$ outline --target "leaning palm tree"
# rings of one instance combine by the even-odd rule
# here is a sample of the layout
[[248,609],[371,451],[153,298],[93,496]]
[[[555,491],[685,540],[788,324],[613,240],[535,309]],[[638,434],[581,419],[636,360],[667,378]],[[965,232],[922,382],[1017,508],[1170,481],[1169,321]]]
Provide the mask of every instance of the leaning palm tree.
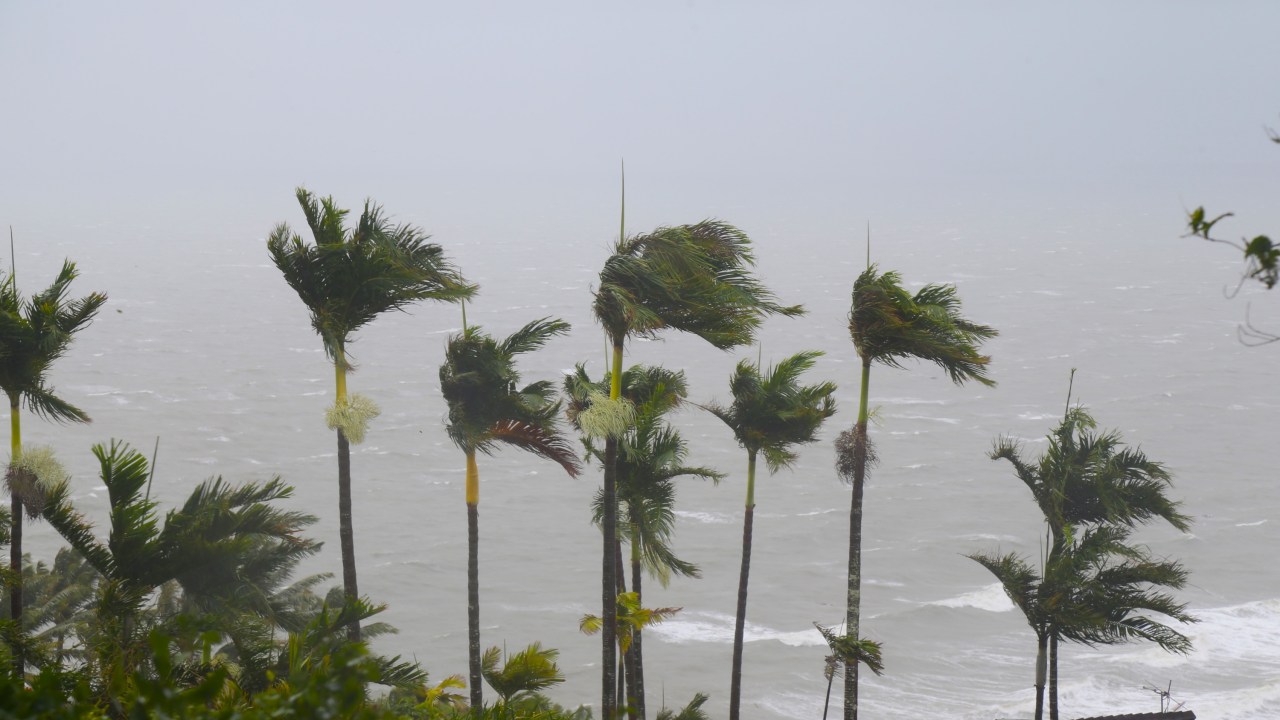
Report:
[[[698,566],[678,557],[671,544],[675,523],[676,479],[695,478],[718,482],[724,475],[711,468],[684,465],[689,448],[681,436],[665,419],[666,414],[681,407],[687,399],[688,389],[685,373],[656,366],[636,365],[623,372],[621,395],[633,409],[634,422],[619,440],[616,475],[616,496],[620,521],[618,545],[624,540],[629,544],[632,586],[638,602],[643,602],[643,575],[645,571],[666,588],[672,575],[700,577]],[[608,374],[600,382],[592,382],[581,364],[565,378],[565,391],[569,399],[568,415],[577,428],[581,430],[580,417],[591,412],[593,398],[606,398],[612,381]],[[646,717],[642,628],[635,627],[629,643],[618,643],[624,650],[629,706],[634,717]],[[603,449],[588,437],[584,441],[589,459],[603,463]],[[595,523],[600,524],[604,516],[603,495],[598,493],[593,507]]]
[[445,363],[440,368],[441,389],[449,408],[447,428],[450,439],[464,452],[466,460],[466,500],[468,523],[468,597],[470,693],[472,711],[478,716],[483,709],[479,613],[478,538],[479,473],[476,458],[477,452],[492,453],[499,443],[511,445],[559,463],[572,478],[578,476],[580,464],[558,426],[561,403],[555,399],[556,389],[550,381],[539,381],[520,388],[515,356],[541,348],[551,337],[566,333],[570,326],[562,321],[545,318],[533,321],[500,342],[482,332],[478,327],[466,327],[448,340]]
[[[329,428],[336,431],[338,450],[339,522],[344,590],[349,601],[358,599],[351,497],[350,443],[362,443],[368,422],[379,412],[371,400],[347,392],[347,373],[353,369],[347,350],[352,335],[383,312],[402,309],[419,300],[461,301],[477,291],[444,256],[441,246],[428,242],[429,236],[409,224],[393,225],[378,206],[367,200],[355,229],[345,227],[346,210],[338,208],[330,198],[319,199],[302,187],[295,192],[316,244],[310,246],[284,223],[275,227],[266,243],[273,262],[310,311],[312,325],[335,369],[336,400],[327,417]],[[353,639],[360,639],[359,624],[350,626]]]
[[[654,337],[668,329],[693,333],[721,350],[751,343],[765,316],[772,314],[794,316],[803,313],[801,306],[783,306],[750,272],[754,259],[747,234],[726,223],[709,220],[695,224],[661,228],[644,235],[626,237],[624,209],[622,231],[601,272],[600,283],[594,292],[593,312],[604,329],[612,352],[609,403],[621,406],[622,367],[626,341],[632,337]],[[619,407],[599,415],[615,419],[592,430],[605,439],[603,490],[602,615],[602,719],[613,720],[616,713],[614,635],[618,570],[615,560],[616,524],[616,462],[619,437],[631,421],[626,407]]]
[[1103,524],[1081,530],[1069,524],[1060,540],[1053,541],[1042,560],[1040,573],[1024,558],[1016,554],[975,553],[968,556],[989,570],[997,579],[1015,606],[1021,611],[1037,638],[1035,681],[1036,695],[1035,720],[1044,718],[1046,680],[1049,688],[1051,718],[1057,718],[1056,670],[1047,670],[1061,638],[1089,645],[1113,644],[1142,639],[1153,641],[1168,652],[1187,653],[1190,649],[1190,639],[1152,616],[1164,616],[1182,622],[1195,622],[1185,611],[1185,606],[1155,588],[1166,587],[1177,589],[1185,586],[1186,572],[1179,563],[1153,559],[1144,551],[1128,545],[1128,529]]
[[[910,358],[937,364],[957,385],[972,380],[990,386],[995,384],[987,375],[990,358],[979,353],[981,343],[997,334],[993,328],[971,322],[960,315],[960,301],[952,285],[927,284],[913,295],[901,287],[901,277],[895,272],[880,273],[872,264],[855,280],[848,326],[856,350],[862,362],[858,419],[852,431],[843,432],[837,444],[837,471],[852,484],[846,619],[846,637],[855,643],[860,640],[861,532],[864,488],[867,471],[876,459],[867,434],[869,412],[868,399],[871,366],[875,363],[897,368]],[[855,663],[846,666],[844,689],[844,719],[856,720],[858,667]]]
[[755,501],[755,481],[757,457],[762,455],[771,474],[792,465],[798,457],[793,446],[815,441],[817,432],[823,422],[835,413],[834,393],[837,387],[831,382],[808,385],[799,384],[801,375],[813,367],[821,352],[807,351],[787,357],[762,374],[760,367],[745,360],[739,362],[730,383],[733,400],[730,406],[711,405],[707,408],[733,430],[737,442],[747,451],[747,481],[740,574],[735,625],[729,718],[738,720],[740,711],[742,660]]
[[[48,384],[47,374],[52,363],[66,353],[75,333],[88,326],[106,300],[105,294],[95,292],[78,299],[69,299],[67,295],[71,283],[77,276],[75,264],[65,260],[59,273],[49,288],[24,301],[19,294],[13,270],[0,277],[0,385],[9,400],[11,436],[11,463],[5,476],[11,493],[10,568],[14,576],[10,594],[10,617],[20,622],[23,607],[21,573],[22,569],[22,526],[24,513],[33,518],[39,516],[41,500],[53,478],[40,476],[38,464],[23,461],[20,404],[37,415],[56,422],[90,422],[87,413],[57,396]],[[19,678],[24,672],[23,654],[19,651],[14,656],[14,670]]]
[[[1062,422],[1048,435],[1048,447],[1037,460],[1026,459],[1017,440],[998,438],[990,454],[992,460],[1006,460],[1013,466],[1016,476],[1027,486],[1046,523],[1048,546],[1056,548],[1067,544],[1072,527],[1114,526],[1128,529],[1160,518],[1182,532],[1189,529],[1191,519],[1179,511],[1179,504],[1166,495],[1172,479],[1162,464],[1149,459],[1140,449],[1125,446],[1117,431],[1096,432],[1097,422],[1084,408],[1070,405],[1070,394]],[[1050,715],[1057,716],[1056,676],[1057,672],[1057,636],[1051,636],[1048,650]]]

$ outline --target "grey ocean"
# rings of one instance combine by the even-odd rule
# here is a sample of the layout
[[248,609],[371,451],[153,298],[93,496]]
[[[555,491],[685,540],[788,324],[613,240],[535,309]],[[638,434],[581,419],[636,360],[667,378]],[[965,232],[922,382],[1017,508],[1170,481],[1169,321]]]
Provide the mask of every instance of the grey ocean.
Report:
[[[865,492],[864,634],[884,642],[887,675],[863,680],[863,706],[877,718],[948,717],[982,719],[1030,714],[1035,639],[990,576],[963,554],[999,548],[1035,555],[1042,532],[1031,498],[1007,467],[985,458],[993,438],[1019,436],[1034,453],[1064,408],[1069,370],[1077,367],[1075,398],[1175,475],[1174,495],[1196,520],[1191,535],[1153,526],[1140,535],[1155,553],[1185,561],[1193,583],[1182,595],[1201,622],[1187,628],[1197,649],[1184,658],[1142,644],[1100,650],[1064,645],[1061,696],[1066,717],[1160,708],[1146,685],[1167,686],[1202,718],[1271,718],[1280,715],[1280,589],[1273,560],[1280,547],[1280,493],[1274,474],[1276,412],[1280,411],[1280,347],[1245,349],[1234,337],[1250,297],[1256,322],[1280,327],[1280,298],[1247,288],[1232,302],[1222,296],[1239,275],[1234,252],[1180,238],[1177,206],[1162,214],[1100,217],[1054,209],[997,219],[960,211],[874,228],[873,258],[915,287],[925,282],[957,283],[968,316],[1002,332],[988,347],[998,388],[954,387],[931,366],[873,370],[871,391],[881,463]],[[298,489],[293,505],[321,517],[313,533],[327,544],[307,572],[338,572],[335,443],[322,418],[332,398],[332,373],[300,302],[267,260],[263,239],[270,227],[110,224],[20,229],[17,259],[20,284],[27,291],[46,282],[65,255],[82,267],[76,290],[109,292],[109,306],[51,375],[58,390],[96,419],[86,428],[26,422],[27,441],[53,444],[73,472],[76,503],[100,519],[106,502],[88,447],[118,437],[147,452],[161,438],[154,496],[175,504],[200,480],[217,473],[235,482],[281,476]],[[813,377],[839,382],[840,411],[793,470],[761,478],[758,489],[744,675],[744,712],[754,718],[815,718],[822,713],[824,644],[811,623],[837,624],[843,615],[849,492],[833,473],[833,438],[854,421],[858,364],[845,327],[850,288],[865,259],[861,229],[841,238],[793,233],[758,220],[743,226],[756,240],[761,275],[783,300],[807,305],[807,318],[769,321],[759,347],[725,355],[684,337],[632,344],[627,360],[687,369],[694,400],[726,399],[730,369],[742,356],[770,361],[806,348],[825,351]],[[456,306],[422,306],[375,321],[355,342],[351,389],[374,398],[384,411],[354,455],[356,544],[362,592],[390,606],[384,617],[401,632],[377,641],[378,650],[418,659],[437,680],[466,669],[464,459],[443,433],[437,373],[446,337],[462,325]],[[565,705],[598,700],[598,639],[577,632],[580,615],[599,610],[598,532],[588,521],[598,470],[574,480],[549,463],[507,452],[481,460],[482,642],[516,648],[536,639],[559,650],[568,681],[550,694]],[[647,585],[646,604],[684,609],[645,637],[651,707],[684,705],[698,690],[710,694],[714,716],[727,705],[746,457],[715,418],[691,407],[675,417],[697,463],[729,473],[720,486],[690,482],[680,488],[676,550],[703,568],[703,579]],[[526,360],[525,378],[554,378],[581,361],[595,377],[604,363],[604,337],[589,315],[592,284],[607,253],[610,226],[555,229],[545,220],[520,238],[437,236],[481,291],[467,318],[498,334],[548,314],[573,322],[574,332]],[[59,543],[47,524],[29,529],[30,552],[48,561]],[[278,219],[302,225],[287,191],[282,192]]]

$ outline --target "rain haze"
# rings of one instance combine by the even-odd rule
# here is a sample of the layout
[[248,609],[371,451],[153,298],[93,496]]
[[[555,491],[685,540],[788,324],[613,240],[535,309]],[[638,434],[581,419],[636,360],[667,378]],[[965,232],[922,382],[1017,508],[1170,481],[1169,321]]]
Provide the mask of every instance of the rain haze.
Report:
[[[553,379],[580,362],[597,378],[605,349],[590,294],[619,229],[620,169],[625,160],[627,233],[718,217],[751,235],[760,278],[785,302],[805,304],[806,318],[768,320],[758,346],[725,354],[678,335],[630,345],[627,360],[685,369],[694,401],[729,400],[728,377],[738,359],[774,361],[804,349],[824,351],[812,378],[838,382],[838,412],[792,469],[759,479],[742,699],[746,718],[813,718],[823,711],[825,643],[811,625],[843,620],[849,491],[832,470],[832,440],[856,418],[858,361],[847,330],[850,286],[870,257],[914,289],[930,281],[956,284],[966,315],[1001,331],[987,346],[997,388],[956,387],[934,366],[876,369],[871,391],[881,463],[866,491],[863,634],[885,642],[886,676],[863,678],[862,703],[870,717],[1030,717],[1036,639],[990,575],[962,555],[982,551],[1038,552],[1043,520],[1009,467],[986,458],[995,437],[1021,437],[1033,455],[1062,413],[1070,369],[1077,368],[1075,399],[1170,470],[1193,531],[1150,526],[1138,535],[1156,554],[1186,563],[1194,652],[1179,657],[1144,644],[1063,648],[1062,693],[1065,717],[1159,709],[1146,685],[1167,685],[1201,717],[1268,718],[1280,715],[1280,583],[1272,557],[1280,541],[1280,499],[1269,451],[1280,403],[1280,347],[1244,348],[1235,337],[1247,309],[1261,327],[1280,329],[1280,295],[1240,281],[1239,252],[1184,237],[1190,208],[1237,214],[1219,227],[1228,238],[1280,232],[1280,150],[1267,136],[1280,126],[1280,69],[1274,42],[1277,2],[515,3],[28,3],[0,1],[0,226],[13,226],[18,284],[25,294],[46,286],[65,257],[80,267],[72,295],[101,289],[111,300],[50,374],[53,386],[95,418],[86,427],[26,420],[23,439],[54,446],[73,475],[76,502],[101,522],[107,502],[89,446],[117,437],[147,451],[161,437],[155,492],[167,508],[212,474],[237,482],[280,476],[299,489],[290,504],[320,517],[308,533],[327,544],[301,571],[340,573],[333,443],[322,416],[332,397],[332,371],[302,305],[268,258],[264,238],[282,221],[308,236],[293,190],[300,185],[357,212],[367,197],[426,231],[480,288],[467,319],[501,336],[542,315],[568,319],[574,330],[521,363],[526,379]],[[374,650],[416,658],[436,680],[467,671],[463,457],[444,434],[438,371],[447,337],[463,324],[456,305],[424,304],[377,320],[357,335],[352,385],[384,410],[352,457],[361,591],[389,607],[383,617],[401,632],[374,640]],[[559,647],[567,682],[548,693],[564,706],[599,703],[599,640],[578,633],[581,614],[599,611],[599,532],[589,521],[599,468],[571,480],[552,464],[508,450],[482,460],[482,644]],[[690,443],[690,461],[726,472],[725,482],[681,485],[674,545],[704,576],[646,586],[646,604],[684,609],[645,637],[650,709],[709,693],[711,716],[726,715],[746,456],[714,416],[687,408],[672,420]],[[33,523],[26,542],[34,558],[48,560],[63,542],[47,524]]]

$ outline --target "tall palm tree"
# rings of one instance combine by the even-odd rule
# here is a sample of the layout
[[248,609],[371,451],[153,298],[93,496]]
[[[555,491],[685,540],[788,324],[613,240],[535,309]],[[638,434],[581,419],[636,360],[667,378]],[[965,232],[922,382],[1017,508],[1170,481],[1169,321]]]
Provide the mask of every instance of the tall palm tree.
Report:
[[541,348],[551,337],[569,332],[568,323],[547,318],[533,321],[500,342],[483,333],[478,327],[468,327],[448,340],[445,363],[440,368],[441,389],[449,408],[447,428],[450,439],[464,452],[466,459],[466,500],[468,523],[468,599],[470,692],[472,712],[478,716],[483,709],[479,614],[478,537],[479,475],[476,452],[492,453],[499,443],[511,445],[559,463],[572,478],[580,473],[580,464],[558,426],[561,403],[555,399],[556,389],[550,381],[540,381],[519,388],[520,376],[515,367],[515,356]]
[[[612,352],[609,402],[621,406],[622,363],[628,337],[654,337],[668,329],[692,333],[722,350],[752,343],[756,332],[767,314],[795,316],[804,312],[800,306],[784,306],[749,272],[755,261],[747,234],[726,223],[709,220],[695,224],[660,228],[648,234],[626,237],[624,208],[621,234],[600,274],[600,283],[594,292],[593,312],[605,331]],[[622,421],[605,436],[602,578],[602,719],[613,720],[616,713],[614,635],[618,570],[615,560],[616,526],[616,461],[620,431],[631,423],[626,410],[609,414]]]
[[[22,464],[21,403],[37,415],[56,422],[90,422],[87,413],[57,396],[49,385],[47,375],[53,362],[65,355],[75,334],[89,325],[107,299],[104,294],[95,292],[78,299],[68,299],[69,286],[78,274],[74,263],[65,260],[60,271],[49,288],[24,301],[18,292],[14,270],[0,276],[0,385],[9,400],[11,436],[11,464],[6,475],[11,494],[10,567],[14,577],[10,593],[10,617],[20,623],[22,612],[22,525],[24,512],[33,518],[39,514],[39,503],[23,502],[38,499],[50,478],[37,478],[31,466]],[[17,651],[13,663],[15,674],[20,678],[24,671],[23,653]]]
[[[876,457],[867,434],[869,412],[868,399],[871,366],[877,363],[890,367],[900,367],[908,358],[935,363],[958,385],[971,380],[991,387],[995,383],[987,376],[989,357],[979,353],[980,344],[998,333],[992,328],[969,321],[960,315],[960,301],[952,285],[927,284],[913,295],[902,288],[899,274],[891,271],[882,273],[872,264],[854,282],[849,328],[853,343],[862,362],[858,419],[852,431],[843,433],[837,445],[837,468],[841,476],[852,483],[846,621],[846,636],[856,644],[860,637],[861,540],[863,500],[866,474]],[[844,688],[844,720],[857,720],[858,664],[846,664]]]
[[798,457],[793,446],[813,442],[822,423],[835,413],[834,393],[837,387],[831,382],[808,385],[799,384],[801,375],[812,367],[822,352],[809,351],[796,354],[781,361],[762,374],[760,367],[745,360],[738,363],[730,383],[733,400],[730,406],[711,405],[707,408],[733,430],[737,442],[747,451],[747,483],[742,544],[742,554],[735,625],[729,720],[738,720],[740,711],[742,659],[755,501],[755,481],[757,457],[762,454],[771,474],[792,465]]
[[[1097,422],[1083,407],[1071,406],[1068,397],[1068,406],[1060,423],[1048,436],[1048,447],[1038,460],[1032,461],[1024,457],[1019,443],[1009,438],[998,438],[990,454],[992,460],[1007,460],[1013,467],[1016,475],[1029,489],[1046,523],[1048,548],[1068,547],[1071,528],[1107,525],[1129,528],[1160,518],[1181,531],[1189,530],[1190,518],[1179,511],[1179,504],[1168,497],[1166,493],[1172,478],[1160,463],[1150,460],[1140,449],[1127,447],[1117,431],[1096,432]],[[1057,714],[1056,680],[1057,668],[1057,637],[1051,633],[1048,654],[1051,717]]]
[[[697,566],[676,556],[671,543],[675,522],[675,481],[685,476],[718,482],[724,475],[710,468],[685,466],[688,448],[680,434],[665,421],[666,414],[682,406],[688,397],[686,374],[657,366],[636,365],[623,372],[621,395],[633,408],[634,423],[619,439],[616,476],[616,497],[620,521],[619,544],[624,537],[629,543],[633,594],[643,603],[643,570],[666,587],[672,575],[699,577]],[[592,382],[581,364],[564,381],[569,403],[568,414],[578,429],[582,429],[578,419],[591,410],[593,398],[606,398],[612,381],[608,374],[600,382]],[[634,717],[646,717],[642,627],[635,627],[629,642],[618,644],[628,656],[624,664],[630,668],[628,705]],[[603,463],[603,449],[588,437],[584,439],[589,457]],[[599,525],[604,517],[603,495],[598,493],[594,505],[594,520]]]
[[[350,442],[362,442],[368,421],[378,413],[369,399],[347,393],[347,373],[353,369],[347,350],[352,335],[384,312],[402,309],[419,300],[460,301],[474,294],[477,286],[468,283],[424,232],[409,224],[393,225],[378,206],[367,200],[356,227],[345,228],[346,210],[338,208],[330,197],[319,199],[302,187],[295,192],[314,239],[314,245],[309,245],[285,224],[276,225],[267,242],[270,257],[310,312],[312,325],[334,365],[336,396],[328,417],[329,428],[336,430],[338,449],[339,522],[344,590],[349,601],[358,599],[351,497]],[[352,639],[360,640],[360,626],[355,622],[350,628]]]

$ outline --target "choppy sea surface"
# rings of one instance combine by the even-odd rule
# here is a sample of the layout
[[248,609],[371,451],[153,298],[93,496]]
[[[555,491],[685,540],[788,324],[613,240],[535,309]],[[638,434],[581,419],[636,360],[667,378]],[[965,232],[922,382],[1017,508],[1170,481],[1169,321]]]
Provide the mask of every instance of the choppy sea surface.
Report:
[[[1034,637],[990,575],[963,555],[984,549],[1037,553],[1042,530],[1032,500],[1008,467],[985,457],[994,438],[1013,435],[1035,454],[1065,406],[1069,369],[1077,368],[1074,399],[1174,473],[1176,496],[1196,521],[1190,534],[1149,526],[1139,536],[1156,554],[1181,560],[1190,568],[1193,653],[1178,657],[1145,645],[1062,649],[1061,694],[1065,717],[1159,710],[1158,685],[1205,718],[1271,718],[1280,715],[1280,584],[1274,561],[1280,542],[1280,491],[1274,475],[1275,419],[1280,409],[1280,347],[1246,349],[1235,337],[1251,298],[1255,323],[1280,328],[1280,297],[1246,289],[1233,301],[1222,296],[1238,277],[1237,257],[1228,250],[1181,239],[1176,209],[1164,217],[1007,216],[997,222],[966,217],[877,228],[873,256],[915,288],[928,281],[957,284],[967,316],[1000,329],[988,346],[998,387],[955,387],[934,367],[875,368],[870,393],[879,418],[872,430],[882,459],[865,492],[863,633],[884,643],[887,674],[863,679],[862,701],[869,717],[1029,718],[1033,702]],[[160,437],[154,496],[174,505],[205,477],[262,481],[278,474],[298,489],[291,505],[320,516],[312,531],[327,547],[303,571],[338,573],[335,442],[322,417],[332,398],[332,372],[301,304],[269,262],[261,229],[134,227],[109,223],[66,229],[32,228],[19,233],[18,278],[25,292],[45,285],[67,255],[81,266],[75,291],[106,290],[111,302],[50,375],[59,392],[94,416],[93,425],[69,427],[25,420],[25,440],[54,445],[74,476],[76,502],[93,517],[103,519],[106,500],[89,447],[119,437],[147,453]],[[806,304],[808,317],[767,322],[759,346],[722,354],[684,336],[631,344],[628,360],[686,369],[694,401],[728,400],[728,375],[740,357],[772,361],[806,348],[825,352],[811,378],[839,383],[839,412],[793,468],[758,481],[744,676],[744,714],[754,718],[815,718],[822,714],[824,645],[812,623],[838,624],[843,617],[849,491],[834,474],[832,440],[854,422],[858,363],[846,330],[849,290],[865,259],[861,238],[789,236],[784,228],[746,227],[756,240],[760,274],[784,301]],[[389,606],[383,617],[401,631],[377,641],[377,650],[418,659],[437,680],[466,670],[466,540],[462,456],[445,437],[437,374],[447,336],[462,325],[456,306],[426,306],[381,318],[357,336],[350,388],[378,401],[383,412],[353,456],[356,543],[362,592]],[[576,630],[582,613],[599,612],[599,533],[588,520],[599,471],[572,480],[548,462],[506,451],[481,459],[482,642],[516,649],[535,639],[560,650],[567,682],[549,694],[567,705],[598,702],[599,640]],[[719,486],[693,481],[680,487],[676,551],[702,568],[703,578],[646,585],[646,605],[684,608],[645,637],[650,707],[682,705],[698,691],[710,694],[712,715],[726,711],[746,460],[727,429],[706,412],[687,408],[673,419],[692,447],[691,463],[715,466],[729,475]],[[572,241],[540,230],[520,240],[438,238],[483,292],[468,308],[468,320],[502,335],[540,316],[572,321],[574,332],[524,360],[525,379],[554,378],[580,361],[597,377],[605,357],[602,334],[589,315],[591,289],[607,251],[607,228]],[[47,525],[30,529],[27,547],[39,558],[51,558],[60,541]]]

